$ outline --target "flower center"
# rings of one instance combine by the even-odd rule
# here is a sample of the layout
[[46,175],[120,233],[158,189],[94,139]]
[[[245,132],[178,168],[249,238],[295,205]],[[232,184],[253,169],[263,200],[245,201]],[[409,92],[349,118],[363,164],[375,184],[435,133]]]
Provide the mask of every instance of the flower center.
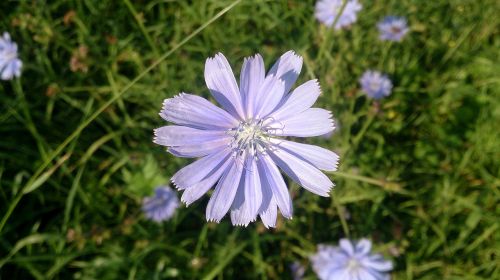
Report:
[[401,28],[396,26],[392,26],[391,28],[391,32],[394,33],[399,33],[401,32]]
[[356,270],[361,266],[359,262],[357,261],[359,260],[357,260],[353,258],[354,259],[350,259],[347,264],[347,269],[350,270]]
[[265,152],[266,149],[269,143],[269,138],[266,129],[262,126],[263,121],[250,120],[246,120],[241,122],[238,126],[228,131],[228,134],[232,136],[233,138],[230,144],[231,147],[236,154],[241,155],[245,152],[255,156],[257,152]]
[[9,49],[5,49],[0,51],[3,52],[2,56],[4,57],[5,61],[9,61],[17,58],[17,52]]
[[378,91],[380,87],[380,82],[378,81],[372,81],[370,84],[370,89],[373,91]]

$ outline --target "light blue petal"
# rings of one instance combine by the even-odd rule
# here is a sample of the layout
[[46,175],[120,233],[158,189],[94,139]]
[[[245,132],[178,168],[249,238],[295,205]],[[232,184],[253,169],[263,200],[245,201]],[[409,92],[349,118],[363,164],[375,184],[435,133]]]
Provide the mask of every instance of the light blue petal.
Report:
[[[321,22],[330,27],[333,23],[339,12],[343,4],[343,0],[320,0],[316,3],[315,10],[315,14],[317,19]],[[361,9],[361,4],[356,0],[348,0],[346,5],[342,13],[338,18],[338,20],[334,28],[337,30],[350,25],[355,22],[357,18],[357,14]]]
[[293,214],[293,208],[290,196],[285,182],[277,167],[268,155],[260,155],[258,163],[259,171],[265,179],[266,185],[268,185],[272,191],[274,198],[280,211],[285,218],[291,218]]
[[277,214],[277,206],[276,201],[272,198],[266,210],[260,213],[260,217],[263,223],[266,228],[274,227],[276,226]]
[[225,131],[205,130],[201,130],[184,126],[165,126],[154,130],[154,134],[155,136],[153,140],[154,143],[165,146],[180,146],[197,145],[202,143],[206,141],[213,141],[226,138],[228,136]]
[[383,256],[379,255],[380,254],[376,254],[363,258],[361,261],[362,265],[368,268],[372,269],[376,271],[383,271],[383,272],[392,270],[393,269],[393,265],[391,261],[387,260],[384,259]]
[[265,68],[263,59],[260,54],[257,54],[253,57],[245,58],[240,75],[240,90],[245,107],[246,115],[249,118],[253,117],[254,110],[259,91],[264,81],[265,77]]
[[226,58],[222,53],[218,53],[214,58],[208,58],[205,65],[205,79],[207,86],[216,100],[226,110],[236,118],[240,119],[244,117],[244,113],[241,96],[232,70]]
[[290,178],[309,191],[322,196],[328,197],[330,189],[334,186],[328,177],[319,170],[310,164],[294,156],[282,149],[279,149],[275,151],[270,151],[270,155],[274,161]]
[[404,37],[409,30],[406,19],[407,18],[391,16],[387,16],[380,22],[377,25],[380,34],[379,38],[382,40],[400,42]]
[[340,240],[339,243],[340,248],[349,256],[353,256],[355,251],[354,252],[354,247],[351,241],[348,239],[343,238],[343,239]]
[[377,71],[367,70],[369,71],[365,71],[360,80],[360,83],[363,91],[370,97],[375,99],[379,99],[387,96],[391,94],[392,88],[392,83],[388,77]]
[[278,107],[269,117],[277,121],[279,121],[295,115],[299,114],[303,112],[309,108],[314,104],[321,93],[321,89],[317,80],[311,80],[296,88],[294,91],[283,100],[283,104]]
[[285,82],[285,92],[288,93],[293,85],[297,79],[301,71],[303,61],[302,57],[296,54],[292,51],[288,51],[279,58],[268,73],[268,75],[272,74]]
[[10,35],[6,32],[4,32],[2,37],[0,37],[0,79],[5,80],[11,80],[14,76],[19,77],[21,73],[22,62],[17,57],[18,48],[16,43],[11,41]]
[[[320,279],[346,279],[344,277],[348,277],[350,274],[343,274],[348,270],[346,265],[350,258],[338,249],[338,247],[334,247],[330,245],[319,244],[318,247],[317,253],[311,256],[310,259],[314,270],[317,274]],[[331,278],[333,277],[340,277],[338,278]]]
[[243,164],[236,159],[234,159],[230,165],[229,169],[222,177],[216,187],[214,192],[211,197],[207,206],[206,215],[207,221],[221,222],[220,221],[228,211],[233,203],[240,181],[242,176]]
[[259,119],[266,116],[275,109],[282,99],[285,93],[284,82],[273,75],[268,75],[265,79],[259,91],[258,96],[256,100],[256,105],[253,110],[253,114],[256,119]]
[[371,241],[365,238],[363,238],[356,243],[355,248],[356,254],[359,256],[367,255],[370,252],[372,244]]
[[155,221],[159,222],[170,219],[175,213],[175,210],[179,207],[179,202],[176,193],[170,187],[164,186],[166,187],[156,187],[154,196],[144,198],[143,203],[142,209],[146,217]]
[[[263,173],[259,173],[260,181],[262,196],[262,202],[260,207],[258,211],[260,215],[268,209],[272,199],[273,199],[273,193],[271,187],[268,182],[267,179]],[[259,168],[259,164],[257,164],[258,169],[260,170]]]
[[220,164],[214,168],[207,174],[205,178],[198,182],[190,186],[185,189],[182,195],[181,200],[183,202],[188,206],[192,203],[197,200],[207,192],[220,178],[224,173],[228,171],[229,164],[233,159],[230,157],[226,157]]
[[299,143],[294,142],[285,140],[277,139],[272,139],[271,142],[276,145],[277,149],[284,149],[291,154],[301,159],[306,161],[314,166],[319,169],[329,171],[336,171],[339,159],[339,156],[335,153],[323,148],[318,146]]
[[264,173],[259,173],[261,182],[262,202],[258,212],[266,228],[273,227],[275,226],[277,215],[277,209],[276,201],[274,200],[272,191],[270,186]]
[[262,190],[260,182],[259,170],[257,168],[256,159],[252,156],[248,156],[243,172],[243,176],[233,204],[234,209],[231,212],[231,219],[233,225],[247,226],[251,222],[255,221],[257,217],[259,209],[262,203]]
[[334,130],[334,124],[329,111],[318,108],[310,108],[299,114],[287,118],[278,122],[271,122],[268,126],[270,129],[268,134],[279,136],[311,137],[323,135]]
[[181,169],[172,177],[171,181],[175,184],[178,189],[185,189],[190,187],[194,185],[202,180],[208,176],[223,165],[227,158],[230,157],[230,150],[224,149],[212,154],[206,156],[186,166]]
[[16,77],[20,77],[21,73],[22,65],[23,65],[21,60],[17,59],[12,62],[14,64],[14,68],[15,68],[14,74]]
[[226,130],[237,125],[238,121],[227,112],[217,107],[204,98],[191,94],[181,93],[173,98],[165,99],[163,105],[160,115],[165,120],[181,125],[189,126],[195,128],[211,130]]
[[378,279],[377,275],[372,274],[369,270],[366,270],[362,268],[360,268],[356,270],[357,274],[357,278],[355,279],[364,280],[384,280],[379,278]]
[[352,272],[345,268],[334,268],[336,269],[332,269],[327,272],[327,276],[324,278],[322,279],[329,280],[358,280],[354,278]]
[[191,145],[177,146],[168,148],[169,152],[178,157],[186,157],[190,158],[197,157],[202,157],[212,153],[216,152],[229,146],[230,141],[231,142],[232,138],[228,136],[229,137],[220,138],[207,141],[195,145]]
[[15,69],[13,64],[9,62],[4,68],[2,71],[1,75],[1,79],[4,80],[8,80],[12,79],[15,73]]

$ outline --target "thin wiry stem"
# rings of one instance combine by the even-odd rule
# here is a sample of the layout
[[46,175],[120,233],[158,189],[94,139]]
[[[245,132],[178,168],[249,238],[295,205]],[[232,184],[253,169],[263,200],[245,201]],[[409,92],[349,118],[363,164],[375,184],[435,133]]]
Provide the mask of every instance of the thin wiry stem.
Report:
[[327,32],[322,45],[319,51],[318,58],[322,58],[324,53],[325,53],[326,49],[330,50],[333,46],[328,43],[332,42],[331,37],[335,31],[335,26],[340,18],[346,7],[348,2],[348,0],[342,0],[342,4],[330,28],[327,29]]
[[342,0],[342,4],[340,9],[333,22],[332,27],[335,28],[335,26],[337,23],[340,17],[344,11],[346,6],[347,6],[348,0]]
[[149,35],[140,17],[132,4],[129,0],[124,0],[124,2],[136,21],[138,25],[146,40],[150,46],[153,51],[155,55],[159,55],[159,53],[158,49]]
[[335,196],[333,194],[332,197],[332,201],[335,207],[338,214],[339,218],[340,219],[343,231],[346,237],[350,237],[350,234],[346,219],[345,218],[342,209]]
[[396,182],[387,181],[382,179],[377,179],[360,175],[352,174],[343,172],[335,171],[336,172],[332,172],[335,176],[342,177],[348,179],[350,179],[363,182],[382,187],[385,190],[392,192],[399,193],[405,195],[410,195],[410,193],[409,192],[404,190],[400,184]]

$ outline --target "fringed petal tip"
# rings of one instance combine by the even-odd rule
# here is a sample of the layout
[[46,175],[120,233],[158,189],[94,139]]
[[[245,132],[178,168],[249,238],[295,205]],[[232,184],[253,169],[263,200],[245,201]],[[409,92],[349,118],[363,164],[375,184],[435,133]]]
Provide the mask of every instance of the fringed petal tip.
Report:
[[250,224],[248,223],[240,223],[242,224],[236,223],[232,223],[233,226],[243,227],[245,228]]
[[333,172],[338,170],[339,163],[339,159],[338,158],[336,162],[335,162],[333,167],[332,170],[327,170]]
[[[178,183],[176,180],[175,175],[173,175],[175,176],[170,179],[172,180],[170,180],[173,186],[176,190],[181,191],[185,190],[189,187]],[[182,201],[182,198],[181,199]]]
[[248,227],[249,224],[255,222],[257,218],[257,216],[251,219],[252,220],[246,220],[248,221],[241,220],[235,217],[234,218],[232,214],[231,216],[231,222],[233,226]]
[[181,197],[181,202],[187,207],[188,207],[194,202],[190,202],[185,199],[186,198]]
[[[288,50],[282,57],[283,57],[289,56],[290,61],[292,65],[298,65],[303,63],[303,57],[293,50]],[[294,68],[292,70],[298,74],[300,73],[300,69]]]
[[173,188],[179,189],[179,187],[176,183],[175,178],[175,176],[171,178],[170,181],[173,185],[175,187]]
[[312,79],[311,81],[313,84],[317,89],[317,91],[320,93],[317,95],[321,95],[322,93],[321,86],[318,79]]
[[213,222],[219,224],[221,220],[222,219],[212,218],[214,217],[209,217],[207,216],[206,218],[207,222]]

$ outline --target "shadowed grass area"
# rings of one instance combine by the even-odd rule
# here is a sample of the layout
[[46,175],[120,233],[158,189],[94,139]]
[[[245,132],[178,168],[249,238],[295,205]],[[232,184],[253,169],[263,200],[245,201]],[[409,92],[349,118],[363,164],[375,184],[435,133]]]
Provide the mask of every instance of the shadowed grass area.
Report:
[[[307,262],[319,243],[336,244],[340,237],[372,238],[376,249],[395,262],[394,279],[500,279],[499,254],[500,119],[499,4],[495,0],[403,1],[364,1],[358,20],[350,29],[334,32],[314,20],[314,1],[167,1],[55,1],[7,1],[0,3],[0,32],[8,31],[19,46],[24,65],[21,79],[0,82],[0,278],[10,279],[215,279],[290,279],[289,264],[296,260],[307,266],[306,279],[316,279]],[[331,137],[300,140],[330,148],[341,155],[340,172],[328,174],[337,183],[330,199],[315,196],[288,180],[294,204],[294,220],[279,220],[276,230],[266,230],[259,221],[246,228],[232,227],[227,217],[219,224],[205,222],[206,197],[179,211],[173,220],[158,225],[144,219],[140,211],[141,200],[156,186],[167,182],[176,171],[190,161],[172,156],[152,143],[152,129],[165,124],[158,115],[163,99],[185,91],[209,98],[203,77],[205,59],[220,51],[228,57],[237,77],[244,57],[261,52],[268,68],[283,52],[292,49],[305,58],[298,84],[317,77],[323,90],[316,106],[331,109],[339,127]],[[375,102],[366,98],[359,89],[358,79],[367,68],[387,72],[395,86],[391,97]],[[402,43],[379,42],[375,24],[388,14],[406,16],[412,30]]]

